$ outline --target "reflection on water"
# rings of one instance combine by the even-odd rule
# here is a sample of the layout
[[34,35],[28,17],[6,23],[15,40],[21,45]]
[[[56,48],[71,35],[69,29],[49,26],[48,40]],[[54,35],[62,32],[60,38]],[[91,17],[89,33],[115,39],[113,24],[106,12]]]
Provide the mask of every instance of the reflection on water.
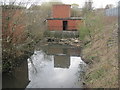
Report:
[[67,46],[47,45],[49,46],[42,47],[42,49],[40,49],[36,50],[32,56],[27,60],[23,60],[22,64],[21,64],[10,74],[4,74],[2,78],[3,78],[2,82],[3,84],[3,88],[81,88],[82,86],[83,75],[85,67],[85,63],[81,60],[80,53],[80,48],[78,48]]
[[41,50],[39,50],[35,51],[34,55],[29,59],[28,58],[29,75],[29,80],[31,81],[27,87],[28,88],[81,88],[82,86],[82,77],[84,76],[81,76],[85,68],[85,63],[81,60],[80,55],[80,49],[78,48],[68,47],[52,46],[48,46],[50,47],[46,47]]
[[57,68],[69,68],[70,64],[70,57],[65,55],[55,55],[54,58],[54,67]]

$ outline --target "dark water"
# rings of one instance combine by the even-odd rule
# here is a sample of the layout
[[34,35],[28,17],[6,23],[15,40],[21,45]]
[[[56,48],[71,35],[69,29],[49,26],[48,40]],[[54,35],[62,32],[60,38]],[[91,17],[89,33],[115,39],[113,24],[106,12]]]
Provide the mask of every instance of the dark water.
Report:
[[5,76],[4,83],[5,84],[4,87],[11,87],[15,88],[19,87],[26,88],[82,88],[83,85],[82,85],[85,69],[86,64],[81,60],[80,53],[80,48],[77,48],[69,46],[67,46],[51,45],[47,46],[41,47],[35,50],[34,53],[28,60],[24,61],[23,65],[20,65],[22,66],[15,69],[17,69],[12,76],[10,76],[11,78],[7,77],[9,76]]

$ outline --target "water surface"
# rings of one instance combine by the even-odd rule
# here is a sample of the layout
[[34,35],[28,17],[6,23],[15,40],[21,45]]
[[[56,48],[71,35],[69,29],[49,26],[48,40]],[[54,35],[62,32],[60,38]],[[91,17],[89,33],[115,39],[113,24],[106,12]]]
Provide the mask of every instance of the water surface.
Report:
[[32,56],[28,59],[28,63],[29,77],[30,82],[27,87],[28,88],[82,88],[83,84],[82,86],[84,72],[85,66],[86,64],[81,60],[80,53],[80,48],[78,48],[67,46],[60,46],[52,45],[48,47],[43,47],[42,49],[36,50]]
[[47,46],[41,46],[35,50],[33,55],[28,59],[21,59],[22,62],[10,73],[4,73],[2,79],[2,87],[5,88],[82,88],[83,85],[82,85],[85,69],[86,65],[81,59],[80,55],[81,50],[79,47],[75,47],[58,45],[49,45]]

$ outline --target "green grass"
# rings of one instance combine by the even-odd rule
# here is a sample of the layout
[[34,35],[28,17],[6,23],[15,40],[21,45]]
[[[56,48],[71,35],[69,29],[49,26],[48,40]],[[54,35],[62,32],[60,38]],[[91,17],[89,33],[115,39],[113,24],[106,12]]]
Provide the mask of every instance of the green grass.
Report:
[[103,20],[102,22],[103,18],[103,14],[97,15],[95,15],[95,12],[90,12],[84,16],[85,20],[84,19],[84,23],[79,25],[79,30],[80,40],[81,40],[85,41],[87,36],[88,38],[92,39],[93,38],[95,34],[100,32],[103,28]]
[[84,40],[86,36],[90,35],[89,34],[89,29],[85,26],[81,26],[79,30],[80,38],[80,40]]
[[107,71],[103,68],[99,68],[99,69],[94,71],[87,75],[89,76],[86,77],[87,79],[86,78],[87,82],[92,82],[92,80],[95,80],[96,78],[96,80],[101,78],[104,77],[104,76],[106,72]]

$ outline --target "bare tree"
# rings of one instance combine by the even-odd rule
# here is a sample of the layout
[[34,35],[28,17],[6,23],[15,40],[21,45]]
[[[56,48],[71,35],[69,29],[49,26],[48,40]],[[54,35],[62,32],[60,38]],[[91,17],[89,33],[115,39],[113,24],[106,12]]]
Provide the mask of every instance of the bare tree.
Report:
[[19,2],[18,2],[15,0],[11,2],[8,2],[8,3],[4,0],[1,4],[3,17],[2,18],[2,45],[3,51],[2,49],[3,63],[3,70],[10,69],[8,68],[12,68],[16,65],[13,65],[19,57],[25,56],[29,57],[33,52],[34,49],[36,45],[40,40],[43,36],[43,32],[47,29],[45,24],[46,19],[50,17],[51,15],[51,8],[53,4],[59,4],[56,2],[52,2],[44,3],[41,5],[37,5],[35,2],[39,0],[34,0],[34,2],[31,0],[27,0],[27,2],[23,3],[22,0]]
[[[25,3],[24,3],[21,1],[17,3],[16,0],[15,0],[11,2],[7,2],[5,1],[1,2],[2,12],[2,51],[3,67],[3,71],[7,69],[7,70],[14,67],[16,65],[14,65],[17,58],[23,56],[29,56],[28,52],[30,51],[31,52],[33,51],[34,47],[32,44],[34,44],[35,40],[34,42],[33,39],[28,35],[29,31],[28,29],[27,31],[27,15],[26,13],[27,7],[30,3],[29,4],[30,0],[29,0]],[[31,5],[34,4],[33,1]]]

